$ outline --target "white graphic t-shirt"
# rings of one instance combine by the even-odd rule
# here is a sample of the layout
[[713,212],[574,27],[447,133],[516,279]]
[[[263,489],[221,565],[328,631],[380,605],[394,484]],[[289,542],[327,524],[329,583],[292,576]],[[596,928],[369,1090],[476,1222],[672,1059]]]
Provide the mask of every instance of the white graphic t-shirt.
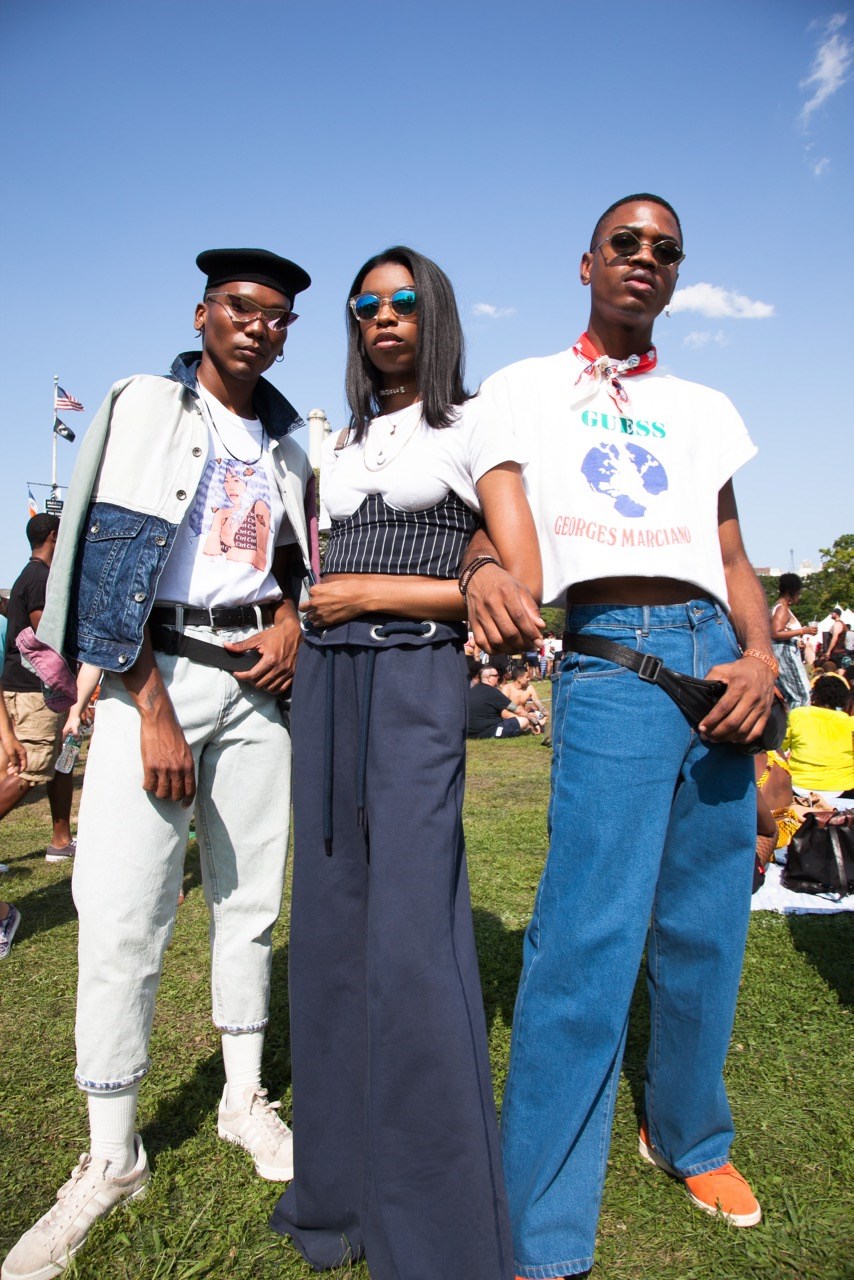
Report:
[[498,372],[484,383],[480,394],[483,410],[502,426],[511,425],[530,456],[522,475],[537,525],[543,561],[545,603],[559,602],[573,583],[615,576],[665,577],[687,581],[727,604],[726,586],[718,534],[718,492],[737,470],[757,452],[737,411],[725,395],[706,387],[654,371],[622,380],[629,402],[617,408],[606,383],[578,377],[587,364],[570,350],[550,357],[525,360]]
[[273,472],[269,454],[269,439],[258,419],[243,419],[229,411],[198,383],[200,407],[208,427],[208,456],[196,494],[177,532],[175,541],[158,585],[157,602],[168,601],[207,608],[281,599],[282,592],[271,572],[274,548],[294,541]]

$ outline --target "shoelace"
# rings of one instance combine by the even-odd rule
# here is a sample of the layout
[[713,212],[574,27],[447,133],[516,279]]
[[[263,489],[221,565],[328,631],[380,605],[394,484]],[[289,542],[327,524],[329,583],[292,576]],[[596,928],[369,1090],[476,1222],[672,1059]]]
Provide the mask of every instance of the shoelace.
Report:
[[[257,1089],[254,1094],[249,1107],[249,1115],[261,1121],[269,1133],[279,1139],[283,1136],[284,1123],[276,1113],[281,1107],[281,1101],[269,1101],[267,1089]],[[256,1103],[260,1104],[256,1110]]]
[[[708,1171],[704,1174],[694,1175],[695,1178],[712,1178],[718,1176],[723,1176],[732,1178],[749,1190],[751,1190],[746,1178],[732,1165],[728,1163],[715,1169]],[[690,1181],[693,1179],[689,1178],[685,1181]]]
[[[74,1193],[80,1190],[79,1183],[88,1173],[92,1172],[93,1161],[90,1153],[81,1153],[78,1163],[72,1171],[68,1181],[58,1190],[56,1201],[47,1215],[50,1225],[63,1226],[77,1214],[78,1208],[74,1202]],[[102,1176],[106,1168],[106,1162],[102,1171]]]

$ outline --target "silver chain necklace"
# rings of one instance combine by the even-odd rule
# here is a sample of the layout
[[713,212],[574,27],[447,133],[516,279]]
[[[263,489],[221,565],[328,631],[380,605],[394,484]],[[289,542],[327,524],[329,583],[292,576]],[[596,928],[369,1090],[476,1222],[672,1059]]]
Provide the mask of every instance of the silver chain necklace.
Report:
[[243,459],[236,455],[229,449],[217,427],[209,407],[203,395],[199,392],[198,401],[203,417],[224,450],[231,458],[245,466],[255,466],[262,459],[265,449],[267,438],[266,429],[262,421],[262,433],[260,451],[255,459],[249,460]]

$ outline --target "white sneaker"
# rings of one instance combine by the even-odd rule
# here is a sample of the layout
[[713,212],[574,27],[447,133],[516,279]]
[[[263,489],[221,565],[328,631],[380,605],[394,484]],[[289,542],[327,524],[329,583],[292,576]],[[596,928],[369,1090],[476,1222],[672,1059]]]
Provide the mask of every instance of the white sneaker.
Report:
[[21,915],[14,905],[8,903],[8,912],[6,916],[0,923],[0,960],[5,959],[10,952],[13,939],[21,921]]
[[254,1158],[256,1172],[265,1180],[286,1182],[293,1178],[293,1138],[291,1130],[276,1114],[281,1102],[269,1102],[266,1090],[248,1086],[244,1091],[241,1105],[231,1113],[225,1109],[228,1089],[226,1084],[218,1110],[218,1137],[246,1149]]
[[108,1213],[123,1200],[134,1199],[144,1194],[151,1173],[140,1135],[135,1133],[136,1164],[129,1173],[120,1177],[109,1177],[109,1161],[94,1159],[87,1153],[82,1155],[70,1178],[59,1190],[55,1204],[19,1240],[7,1256],[0,1270],[0,1280],[51,1280],[62,1272],[85,1242],[93,1223]]

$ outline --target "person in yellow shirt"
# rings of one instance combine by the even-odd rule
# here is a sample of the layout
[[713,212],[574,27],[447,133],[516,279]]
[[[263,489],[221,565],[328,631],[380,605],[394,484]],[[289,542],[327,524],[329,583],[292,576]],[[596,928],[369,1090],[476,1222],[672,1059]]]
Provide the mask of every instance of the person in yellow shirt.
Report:
[[790,713],[788,728],[782,750],[789,750],[789,765],[795,790],[813,790],[848,799],[854,799],[854,720],[851,713],[854,708],[854,695],[836,675],[824,675],[817,680],[812,688],[810,706],[793,709]]

